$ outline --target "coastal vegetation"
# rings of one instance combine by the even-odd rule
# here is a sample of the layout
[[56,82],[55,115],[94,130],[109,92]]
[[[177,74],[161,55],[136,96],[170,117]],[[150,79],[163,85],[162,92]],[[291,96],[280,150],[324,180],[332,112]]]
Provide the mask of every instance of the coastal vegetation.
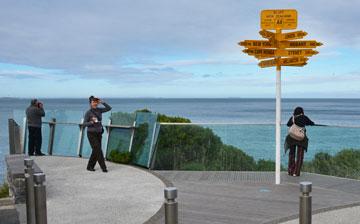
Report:
[[1,185],[0,188],[0,198],[4,198],[9,197],[9,187],[7,183],[3,183],[2,187]]
[[[275,164],[273,161],[265,160],[260,160],[256,162],[253,157],[249,156],[240,149],[233,146],[224,144],[219,136],[218,136],[209,128],[188,124],[190,125],[162,125],[159,134],[156,150],[155,161],[155,165],[154,169],[169,170],[231,170],[258,171],[256,170],[267,171],[274,170]],[[178,117],[173,117],[165,115],[158,116],[158,122],[185,123],[192,123],[189,119]]]
[[360,179],[360,150],[352,149],[344,149],[333,156],[325,152],[321,152],[316,154],[313,160],[304,163],[304,168],[302,169],[306,172],[309,172],[327,175],[356,179]]

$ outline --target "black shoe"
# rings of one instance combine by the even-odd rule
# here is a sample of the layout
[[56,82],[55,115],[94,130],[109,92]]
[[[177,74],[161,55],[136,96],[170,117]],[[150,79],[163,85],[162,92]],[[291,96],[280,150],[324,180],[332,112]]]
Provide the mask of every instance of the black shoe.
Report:
[[87,168],[88,171],[90,171],[94,172],[96,170],[93,168]]
[[101,170],[105,173],[107,173],[109,171],[106,169]]
[[45,156],[47,154],[41,153],[37,154],[34,155],[36,156]]

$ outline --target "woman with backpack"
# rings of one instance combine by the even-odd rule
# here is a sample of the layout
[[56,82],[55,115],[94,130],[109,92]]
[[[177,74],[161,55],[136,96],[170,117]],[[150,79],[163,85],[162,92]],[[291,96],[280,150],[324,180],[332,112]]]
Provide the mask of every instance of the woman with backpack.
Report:
[[[304,110],[300,107],[296,107],[293,113],[293,115],[289,120],[287,124],[289,128],[288,134],[285,141],[285,154],[288,149],[289,151],[288,175],[293,176],[300,176],[300,172],[303,162],[304,155],[304,151],[307,151],[308,145],[308,139],[306,135],[306,131],[305,126],[311,125],[315,125],[315,123],[309,119],[305,114],[304,116]],[[296,162],[295,159],[295,154],[296,156]]]
[[[102,133],[103,135],[104,129],[102,123],[102,113],[109,112],[112,108],[108,104],[93,96],[90,96],[89,99],[90,109],[86,113],[84,119],[84,126],[87,127],[87,136],[90,144],[92,148],[92,152],[88,162],[87,169],[89,171],[95,171],[94,166],[95,168],[96,162],[98,162],[103,172],[108,172],[106,167],[103,153],[101,147]],[[98,104],[102,104],[104,107],[99,109]]]

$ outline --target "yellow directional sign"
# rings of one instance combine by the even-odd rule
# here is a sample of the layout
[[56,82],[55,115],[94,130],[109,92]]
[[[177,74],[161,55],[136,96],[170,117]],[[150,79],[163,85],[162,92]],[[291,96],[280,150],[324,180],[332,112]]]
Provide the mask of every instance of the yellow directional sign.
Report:
[[284,41],[280,42],[281,49],[282,48],[314,48],[322,45],[323,44],[314,40],[308,40],[306,41]]
[[251,48],[243,50],[244,53],[246,53],[250,55],[261,55],[265,56],[274,57],[275,55],[275,51],[277,50],[273,49],[262,49]]
[[303,49],[297,50],[299,49],[289,49],[285,50],[281,49],[277,49],[275,53],[275,56],[280,57],[282,56],[287,57],[296,56],[300,56],[304,57],[305,56],[307,57],[312,56],[318,54],[318,51],[315,51],[311,49]]
[[272,30],[281,29],[296,29],[297,27],[297,11],[294,9],[288,9],[286,10],[265,10],[261,11],[261,29],[268,29]]
[[264,38],[271,39],[275,38],[275,33],[270,31],[265,30],[261,30],[260,32],[259,30],[259,34]]
[[237,43],[241,46],[243,46],[249,48],[276,48],[276,46],[273,42],[265,40],[247,40]]
[[276,34],[275,39],[279,41],[287,40],[291,40],[300,39],[306,36],[307,34],[306,32],[302,31],[296,31],[294,32],[284,33],[280,34]]
[[308,60],[308,58],[302,57],[291,57],[287,58],[281,58],[280,61],[280,65],[284,65],[285,66],[290,65],[303,64],[307,62]]
[[311,49],[285,49],[287,50],[281,49],[264,49],[251,48],[243,50],[243,52],[256,57],[257,58],[279,57],[287,57],[296,56],[301,57],[299,56],[306,57],[312,56],[319,53],[318,52]]
[[263,68],[268,67],[272,67],[277,65],[277,61],[278,61],[280,66],[301,66],[306,65],[308,58],[302,57],[292,57],[288,58],[282,58],[278,59],[264,60],[257,64]]
[[276,59],[272,59],[270,60],[264,60],[258,63],[258,65],[262,68],[268,67],[272,67],[277,65]]

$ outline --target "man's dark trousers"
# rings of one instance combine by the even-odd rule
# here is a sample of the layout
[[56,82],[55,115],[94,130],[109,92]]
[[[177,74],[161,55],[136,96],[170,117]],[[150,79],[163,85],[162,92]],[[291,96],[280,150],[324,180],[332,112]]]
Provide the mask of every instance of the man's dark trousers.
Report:
[[89,141],[92,148],[92,152],[89,160],[87,168],[94,168],[96,164],[96,162],[98,162],[102,170],[106,170],[106,167],[104,158],[101,146],[102,133],[94,132],[87,132],[87,136]]
[[34,151],[35,153],[35,154],[39,155],[41,154],[42,136],[41,127],[33,127],[29,126],[28,129],[29,133],[28,144],[28,151],[29,155],[34,155]]

